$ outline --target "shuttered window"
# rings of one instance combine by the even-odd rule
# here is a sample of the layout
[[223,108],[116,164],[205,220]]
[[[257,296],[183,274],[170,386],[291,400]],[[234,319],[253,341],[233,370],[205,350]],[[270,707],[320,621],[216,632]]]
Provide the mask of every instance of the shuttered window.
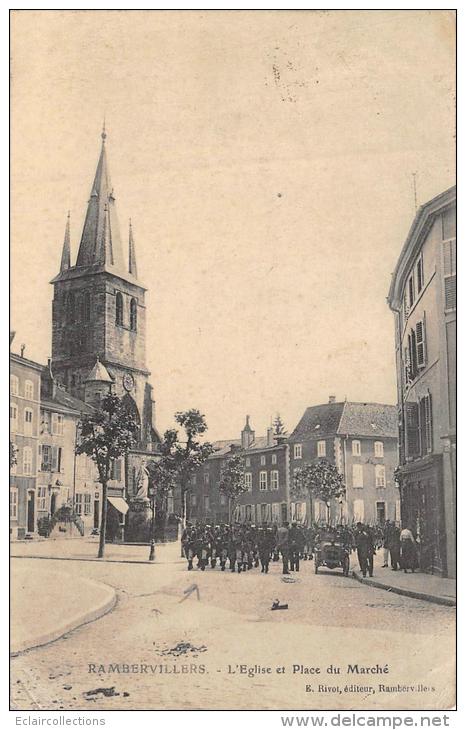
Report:
[[420,440],[421,456],[431,452],[433,447],[432,438],[432,397],[430,393],[421,399],[419,405],[420,427]]
[[419,456],[419,408],[418,403],[409,402],[405,404],[406,426],[406,455],[409,457]]
[[426,363],[425,331],[425,326],[423,320],[416,323],[416,360],[418,368],[424,367]]
[[412,329],[408,337],[409,358],[410,364],[410,379],[413,380],[417,373],[417,362],[416,343],[415,334]]
[[422,253],[417,262],[416,267],[417,289],[418,295],[422,290],[424,283],[424,277],[423,260]]
[[426,403],[425,407],[426,409],[425,418],[426,440],[426,447],[429,454],[433,449],[433,440],[432,417],[432,397],[430,393],[425,399]]
[[404,350],[403,361],[404,369],[405,383],[405,387],[407,387],[411,380],[411,367],[410,360],[409,347],[405,347]]
[[456,275],[448,277],[445,277],[445,309],[456,309]]
[[409,307],[411,308],[414,302],[414,283],[413,276],[410,276],[409,280],[408,281],[408,297]]
[[456,239],[443,242],[444,277],[445,289],[445,309],[456,309]]
[[62,451],[61,447],[54,446],[52,449],[52,472],[60,472],[61,470]]

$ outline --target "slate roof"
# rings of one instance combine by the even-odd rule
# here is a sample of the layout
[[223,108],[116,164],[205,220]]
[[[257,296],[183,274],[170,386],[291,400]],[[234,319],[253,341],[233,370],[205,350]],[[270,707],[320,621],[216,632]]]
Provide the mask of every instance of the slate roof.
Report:
[[140,287],[144,288],[137,279],[134,241],[131,228],[129,242],[129,265],[125,260],[116,209],[114,193],[109,171],[105,141],[107,136],[104,128],[102,135],[102,141],[100,155],[91,189],[79,248],[75,266],[70,266],[70,251],[69,218],[66,227],[60,272],[51,283],[104,272],[108,272]]
[[393,405],[373,403],[363,403],[345,402],[343,411],[338,430],[338,434],[345,434],[357,436],[375,436],[398,438],[398,420],[397,407]]
[[387,404],[346,402],[330,403],[308,407],[290,437],[290,441],[320,439],[337,435],[348,435],[366,437],[376,436],[397,438],[398,432],[397,406]]
[[86,403],[76,398],[60,387],[56,387],[54,396],[47,396],[41,400],[41,406],[52,408],[59,406],[78,413],[86,413],[90,414],[94,412],[93,407]]
[[213,458],[219,456],[223,456],[231,452],[230,446],[232,445],[241,446],[241,439],[231,439],[229,440],[221,440],[213,442],[212,444],[215,451],[209,458]]
[[102,382],[113,383],[113,380],[109,374],[104,364],[100,360],[97,356],[96,362],[86,379],[85,382]]
[[255,441],[250,445],[248,449],[241,449],[241,439],[237,439],[221,440],[212,442],[215,451],[209,458],[221,457],[231,453],[231,445],[238,446],[240,451],[247,452],[268,448],[272,448],[278,445],[275,443],[269,447],[266,436],[261,437],[256,437]]
[[337,432],[345,402],[338,402],[308,407],[305,411],[304,414],[289,438],[290,441],[305,439],[322,439],[323,437],[335,435]]

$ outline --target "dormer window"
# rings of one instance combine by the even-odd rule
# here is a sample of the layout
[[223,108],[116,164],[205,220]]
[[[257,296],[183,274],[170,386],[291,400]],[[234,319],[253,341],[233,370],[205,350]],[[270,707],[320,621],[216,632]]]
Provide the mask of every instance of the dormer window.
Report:
[[116,313],[115,318],[116,324],[122,326],[123,324],[123,298],[121,293],[117,291],[116,296]]

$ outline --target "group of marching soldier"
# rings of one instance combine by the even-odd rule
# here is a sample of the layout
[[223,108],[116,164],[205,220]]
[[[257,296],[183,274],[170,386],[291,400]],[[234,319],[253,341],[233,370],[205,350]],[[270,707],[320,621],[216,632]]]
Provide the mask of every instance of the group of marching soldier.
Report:
[[188,523],[181,537],[183,554],[188,562],[188,570],[192,570],[196,559],[196,567],[203,571],[208,567],[214,569],[218,565],[222,571],[228,570],[240,573],[261,566],[261,573],[269,573],[269,562],[282,560],[283,573],[287,574],[291,571],[299,571],[300,560],[313,560],[314,547],[323,534],[333,533],[334,537],[350,551],[356,550],[362,576],[372,576],[374,566],[373,557],[378,548],[384,547],[384,567],[388,567],[388,552],[391,558],[393,570],[410,568],[413,573],[416,567],[417,544],[412,530],[405,527],[401,531],[394,523],[387,520],[384,526],[371,527],[358,522],[354,525],[340,525],[336,527],[315,524],[310,527],[294,523],[255,526],[250,524],[219,525],[213,526],[202,524],[192,525]]
[[314,529],[293,523],[290,528],[287,523],[280,527],[267,525],[257,526],[248,524],[222,525],[213,526],[207,525],[187,525],[182,535],[182,546],[184,555],[188,562],[188,570],[192,570],[196,559],[196,567],[203,571],[207,567],[214,569],[218,565],[222,571],[228,570],[240,573],[261,566],[261,573],[268,573],[270,561],[277,561],[282,557],[284,574],[294,570],[299,571],[300,559],[311,559],[314,539]]

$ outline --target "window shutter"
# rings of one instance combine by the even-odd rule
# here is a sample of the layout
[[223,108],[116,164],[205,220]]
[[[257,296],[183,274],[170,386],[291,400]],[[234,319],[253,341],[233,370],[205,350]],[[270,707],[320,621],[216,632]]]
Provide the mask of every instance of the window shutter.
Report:
[[408,298],[408,294],[407,290],[405,290],[404,297],[404,316],[405,322],[408,318],[410,309],[409,306]]
[[425,329],[424,322],[422,320],[416,323],[416,358],[418,367],[424,367],[426,363],[425,340]]
[[405,463],[405,433],[401,421],[398,426],[398,437],[399,455],[400,463],[403,464]]
[[411,352],[410,356],[411,364],[411,378],[413,379],[417,376],[418,372],[417,350],[416,345],[416,335],[414,330],[411,330],[410,340],[411,346]]
[[454,275],[445,277],[445,309],[456,309],[456,274]]
[[406,388],[409,384],[411,379],[411,370],[410,357],[409,346],[404,348],[404,363],[405,385]]
[[429,393],[425,399],[425,421],[426,443],[426,448],[428,453],[433,450],[432,433],[432,395]]
[[427,453],[426,436],[426,399],[422,398],[420,401],[419,408],[420,432],[420,451],[421,455],[425,455]]
[[455,247],[452,246],[452,241],[448,241],[443,244],[444,275],[447,276],[451,275],[453,273],[454,265],[456,269],[456,262],[454,263],[454,259],[456,256],[456,241],[455,243]]
[[52,448],[52,471],[57,473],[58,469],[58,447],[54,446]]
[[406,422],[406,448],[407,456],[419,456],[419,408],[418,403],[409,402],[405,404]]

